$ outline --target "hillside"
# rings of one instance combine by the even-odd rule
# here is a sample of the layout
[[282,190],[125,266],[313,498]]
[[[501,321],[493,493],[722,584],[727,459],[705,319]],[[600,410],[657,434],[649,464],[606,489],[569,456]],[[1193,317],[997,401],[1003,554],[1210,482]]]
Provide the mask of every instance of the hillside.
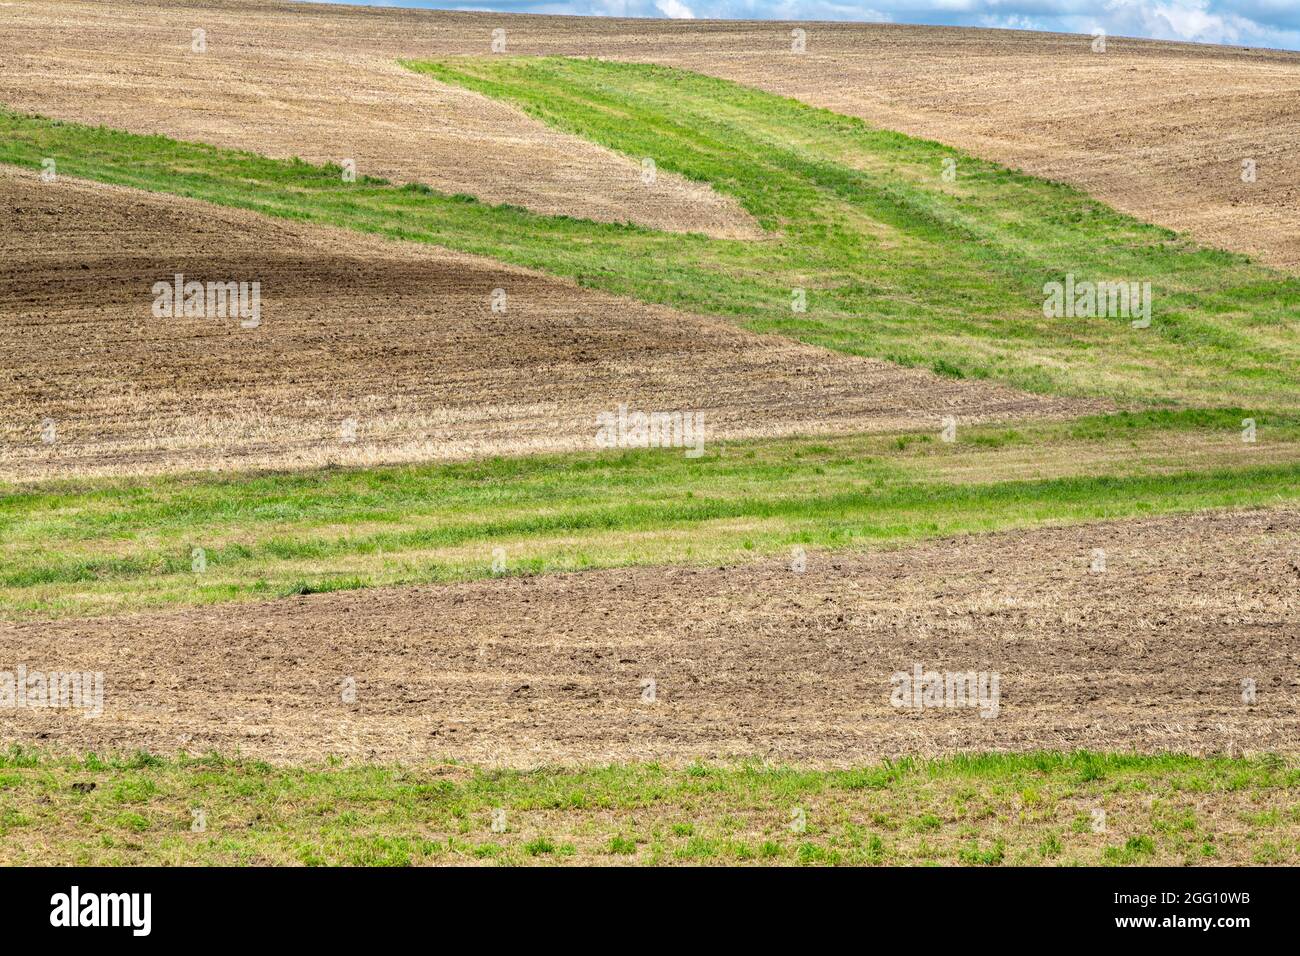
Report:
[[877,25],[579,19],[224,0],[14,1],[0,11],[0,743],[0,861],[135,864],[1288,864],[1300,863],[1300,671],[1300,159],[1300,55],[1112,39],[1102,54],[1085,37]]

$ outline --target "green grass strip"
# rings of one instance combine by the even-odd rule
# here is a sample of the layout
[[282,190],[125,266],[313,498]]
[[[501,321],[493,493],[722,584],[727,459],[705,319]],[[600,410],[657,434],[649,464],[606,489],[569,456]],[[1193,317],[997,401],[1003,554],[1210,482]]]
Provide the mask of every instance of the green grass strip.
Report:
[[384,584],[411,584],[474,578],[492,574],[493,549],[505,547],[509,574],[674,562],[732,562],[804,548],[888,547],[937,536],[1066,522],[1189,512],[1206,508],[1274,506],[1300,501],[1300,422],[1284,416],[1261,415],[1255,444],[1240,441],[1241,410],[1131,413],[1015,428],[965,428],[951,445],[929,433],[764,440],[712,447],[698,460],[668,449],[257,475],[105,479],[15,487],[0,496],[0,616],[73,615],[174,604],[189,605]]
[[403,767],[326,763],[289,769],[222,756],[166,758],[143,753],[127,757],[60,757],[15,748],[0,758],[0,863],[53,865],[350,865],[483,864],[1080,865],[1294,864],[1300,860],[1300,768],[1271,754],[1244,759],[1086,752],[971,755],[935,760],[907,759],[842,770],[813,770],[748,763],[669,767],[648,763],[506,772],[441,762]]

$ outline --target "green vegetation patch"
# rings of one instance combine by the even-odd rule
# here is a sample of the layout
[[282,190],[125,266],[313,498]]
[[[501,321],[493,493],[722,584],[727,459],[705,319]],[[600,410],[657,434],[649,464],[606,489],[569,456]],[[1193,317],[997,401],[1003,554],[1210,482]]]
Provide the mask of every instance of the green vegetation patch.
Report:
[[1300,771],[1293,763],[1268,755],[1245,759],[1076,753],[972,755],[937,760],[907,759],[847,770],[813,770],[745,763],[680,767],[634,764],[579,769],[497,770],[439,763],[402,767],[339,764],[289,768],[219,757],[164,759],[153,756],[73,759],[17,748],[0,757],[0,858],[4,864],[159,865],[679,864],[880,865],[1169,865],[1300,861]]

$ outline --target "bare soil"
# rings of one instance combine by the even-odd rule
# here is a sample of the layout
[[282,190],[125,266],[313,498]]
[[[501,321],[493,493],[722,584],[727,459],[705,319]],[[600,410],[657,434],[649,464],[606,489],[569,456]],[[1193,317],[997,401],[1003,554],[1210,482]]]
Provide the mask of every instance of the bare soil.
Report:
[[[11,170],[0,175],[0,306],[0,479],[238,468],[288,468],[412,461],[597,448],[597,416],[624,404],[643,411],[699,411],[707,442],[778,434],[937,428],[944,414],[963,422],[1075,414],[1101,405],[1036,397],[987,383],[960,381],[739,330],[730,324],[587,291],[563,281],[432,247],[281,221],[183,199],[64,179],[45,185],[32,172]],[[154,318],[152,285],[178,273],[200,281],[259,280],[262,296],[262,325],[246,330],[237,319]],[[496,289],[505,290],[505,313],[491,309]],[[54,421],[54,443],[43,441],[44,420]]]
[[[338,755],[371,760],[458,759],[504,765],[748,757],[830,766],[905,754],[1076,748],[1203,753],[1297,752],[1300,713],[1300,510],[1263,510],[1054,528],[943,540],[898,550],[859,554],[810,554],[803,574],[778,561],[722,568],[633,569],[307,596],[260,604],[93,620],[0,625],[0,667],[105,672],[105,711],[97,720],[53,710],[5,710],[0,717],[0,738],[68,751],[238,752],[278,762]],[[897,709],[891,705],[891,674],[925,670],[998,672],[1001,708],[994,719],[971,709]],[[1095,548],[1106,551],[1105,571],[1093,571]],[[1255,681],[1255,703],[1243,701],[1245,679]]]
[[[742,210],[710,190],[662,174],[654,190],[641,185],[637,162],[545,128],[513,109],[405,72],[396,59],[490,53],[494,29],[504,29],[507,53],[600,56],[681,66],[767,89],[1079,186],[1120,210],[1287,269],[1300,268],[1300,53],[1113,38],[1096,54],[1089,36],[879,24],[637,20],[526,16],[235,0],[123,0],[110,4],[14,0],[0,19],[0,102],[45,114],[320,161],[354,157],[363,172],[560,213],[741,236],[754,227]],[[189,52],[193,28],[207,30],[208,53]],[[807,31],[806,53],[792,53],[791,29]],[[1241,180],[1245,159],[1256,161],[1256,181]]]

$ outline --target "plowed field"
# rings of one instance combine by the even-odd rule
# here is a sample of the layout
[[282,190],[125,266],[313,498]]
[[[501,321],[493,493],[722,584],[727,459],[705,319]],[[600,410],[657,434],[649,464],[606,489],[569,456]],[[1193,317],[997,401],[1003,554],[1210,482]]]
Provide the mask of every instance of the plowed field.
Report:
[[[0,625],[0,659],[26,661],[29,669],[104,671],[106,712],[97,719],[31,708],[4,714],[3,736],[71,751],[236,752],[284,762],[336,754],[373,760],[455,758],[502,765],[746,757],[824,765],[854,764],[885,755],[1079,748],[1199,753],[1295,752],[1300,710],[1300,513],[1280,510],[1119,523],[961,538],[862,557],[811,553],[803,574],[780,562],[714,569],[635,569],[309,596],[274,603],[97,620]],[[891,706],[891,675],[923,670],[998,673],[1001,702],[996,720],[964,708],[917,710]],[[1254,704],[1243,701],[1245,679],[1256,682]],[[1095,549],[1106,551],[1104,571],[1095,570]]]

